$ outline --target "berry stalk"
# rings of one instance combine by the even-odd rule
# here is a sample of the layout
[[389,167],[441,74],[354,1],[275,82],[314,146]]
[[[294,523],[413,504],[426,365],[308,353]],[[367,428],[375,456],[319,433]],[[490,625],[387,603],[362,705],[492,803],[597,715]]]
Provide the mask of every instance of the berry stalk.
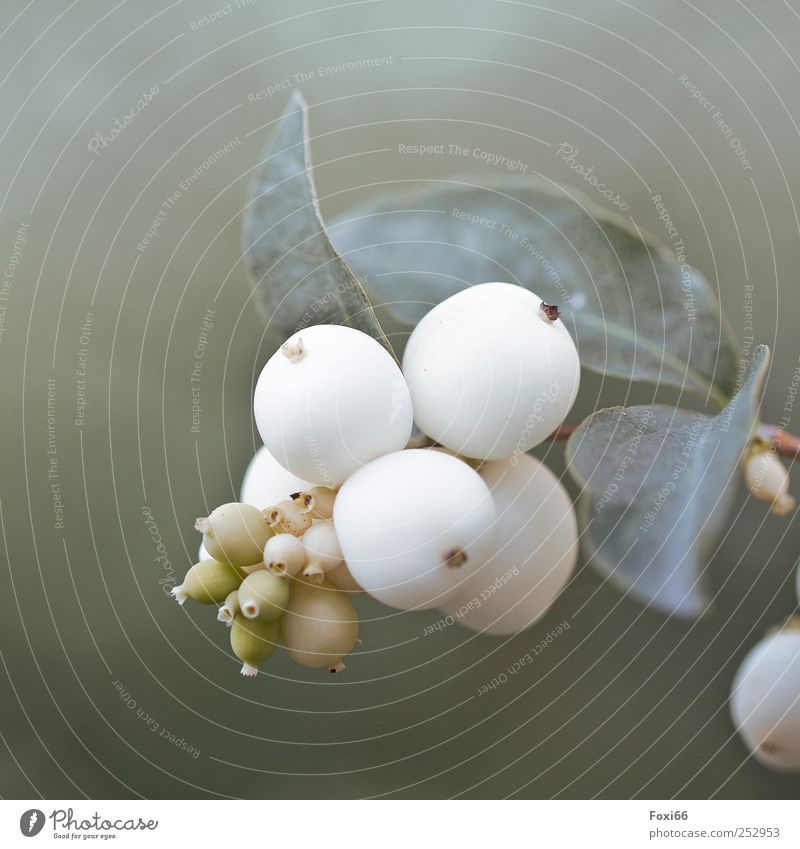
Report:
[[756,435],[756,439],[764,443],[778,455],[791,460],[800,460],[800,437],[787,432],[775,425],[761,424],[758,428]]
[[[766,444],[778,455],[793,461],[800,460],[800,437],[790,433],[775,425],[761,424],[758,428],[756,434],[756,440]],[[578,426],[565,424],[552,433],[546,441],[559,441],[568,439],[576,430]]]

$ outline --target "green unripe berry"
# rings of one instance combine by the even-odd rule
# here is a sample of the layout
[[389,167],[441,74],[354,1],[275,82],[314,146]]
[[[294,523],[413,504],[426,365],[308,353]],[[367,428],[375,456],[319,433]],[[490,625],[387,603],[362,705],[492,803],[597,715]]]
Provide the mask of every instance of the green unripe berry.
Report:
[[182,606],[188,597],[203,604],[222,604],[231,592],[237,590],[245,576],[243,570],[239,567],[212,559],[202,561],[194,565],[187,573],[182,584],[172,589],[171,593]]
[[277,575],[265,569],[252,573],[245,578],[238,590],[237,594],[239,606],[242,613],[247,619],[257,619],[267,622],[277,619],[285,610],[289,601],[290,591],[288,583]]
[[289,656],[300,665],[312,668],[328,667],[333,674],[344,669],[342,657],[350,652],[358,640],[358,620],[356,610],[347,595],[326,582],[316,585],[301,581],[292,581],[289,604],[281,622],[282,642]]
[[251,565],[261,561],[264,546],[272,533],[265,523],[263,513],[252,505],[233,502],[218,507],[206,518],[197,518],[195,528],[203,534],[203,544],[210,555],[216,559],[242,567]]
[[243,663],[241,674],[246,677],[254,677],[257,673],[258,667],[268,659],[274,651],[279,641],[280,635],[280,626],[278,620],[267,622],[249,619],[241,614],[234,617],[231,629],[231,647],[234,653]]
[[217,617],[218,621],[225,623],[230,627],[236,615],[240,613],[240,609],[238,599],[238,590],[233,590],[226,598],[224,603],[219,609]]

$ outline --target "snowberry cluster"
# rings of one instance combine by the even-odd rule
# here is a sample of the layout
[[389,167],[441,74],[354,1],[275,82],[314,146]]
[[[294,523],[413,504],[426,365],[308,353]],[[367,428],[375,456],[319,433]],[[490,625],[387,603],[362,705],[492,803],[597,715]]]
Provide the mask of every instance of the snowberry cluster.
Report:
[[[384,604],[407,611],[437,608],[472,631],[505,636],[527,628],[546,611],[569,578],[577,558],[577,525],[572,503],[556,475],[527,453],[560,426],[575,400],[581,375],[577,349],[557,310],[520,286],[491,282],[466,289],[432,309],[410,335],[401,369],[385,348],[363,332],[337,325],[313,326],[292,335],[264,366],[254,393],[255,420],[264,444],[248,468],[239,503],[223,505],[195,525],[203,534],[202,558],[173,593],[182,604],[186,597],[220,606],[218,618],[231,626],[231,647],[243,663],[242,674],[253,675],[279,643],[300,665],[342,670],[344,657],[358,643],[358,619],[349,596],[363,591]],[[411,436],[415,421],[423,436]]]

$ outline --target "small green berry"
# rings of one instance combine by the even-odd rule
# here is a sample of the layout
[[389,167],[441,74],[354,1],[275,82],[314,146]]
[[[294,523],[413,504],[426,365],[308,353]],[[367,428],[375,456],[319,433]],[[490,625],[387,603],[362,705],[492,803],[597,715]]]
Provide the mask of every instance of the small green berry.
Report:
[[203,544],[211,556],[218,560],[242,567],[251,565],[261,561],[264,546],[272,533],[265,523],[263,513],[252,505],[233,502],[218,507],[207,518],[197,518],[195,528],[204,535]]
[[234,653],[243,663],[241,674],[246,677],[254,677],[257,673],[258,667],[268,659],[274,651],[280,638],[280,626],[278,620],[267,622],[249,619],[240,614],[234,617],[231,629],[231,647]]
[[257,619],[267,622],[277,619],[285,610],[289,601],[290,591],[288,583],[272,572],[267,570],[260,570],[246,577],[239,588],[237,594],[239,606],[242,613],[247,619]]
[[224,602],[229,594],[238,588],[245,576],[243,570],[239,567],[212,559],[202,561],[194,565],[187,573],[182,584],[172,589],[171,593],[182,606],[188,597],[203,604],[220,604]]

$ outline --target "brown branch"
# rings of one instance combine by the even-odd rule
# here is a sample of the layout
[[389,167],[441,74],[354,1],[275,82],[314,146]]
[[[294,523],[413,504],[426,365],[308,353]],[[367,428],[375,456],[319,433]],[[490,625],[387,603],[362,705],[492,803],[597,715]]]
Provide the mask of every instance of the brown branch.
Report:
[[763,424],[758,427],[756,434],[756,439],[764,443],[778,455],[793,460],[800,460],[800,437],[791,434],[774,425],[767,425]]
[[[772,450],[778,455],[793,461],[800,460],[800,437],[787,432],[777,426],[761,424],[757,429],[755,439],[761,442]],[[578,425],[563,425],[548,437],[546,441],[559,441],[568,439],[577,429]]]
[[567,440],[577,429],[578,425],[563,425],[551,434],[546,441],[552,441]]

